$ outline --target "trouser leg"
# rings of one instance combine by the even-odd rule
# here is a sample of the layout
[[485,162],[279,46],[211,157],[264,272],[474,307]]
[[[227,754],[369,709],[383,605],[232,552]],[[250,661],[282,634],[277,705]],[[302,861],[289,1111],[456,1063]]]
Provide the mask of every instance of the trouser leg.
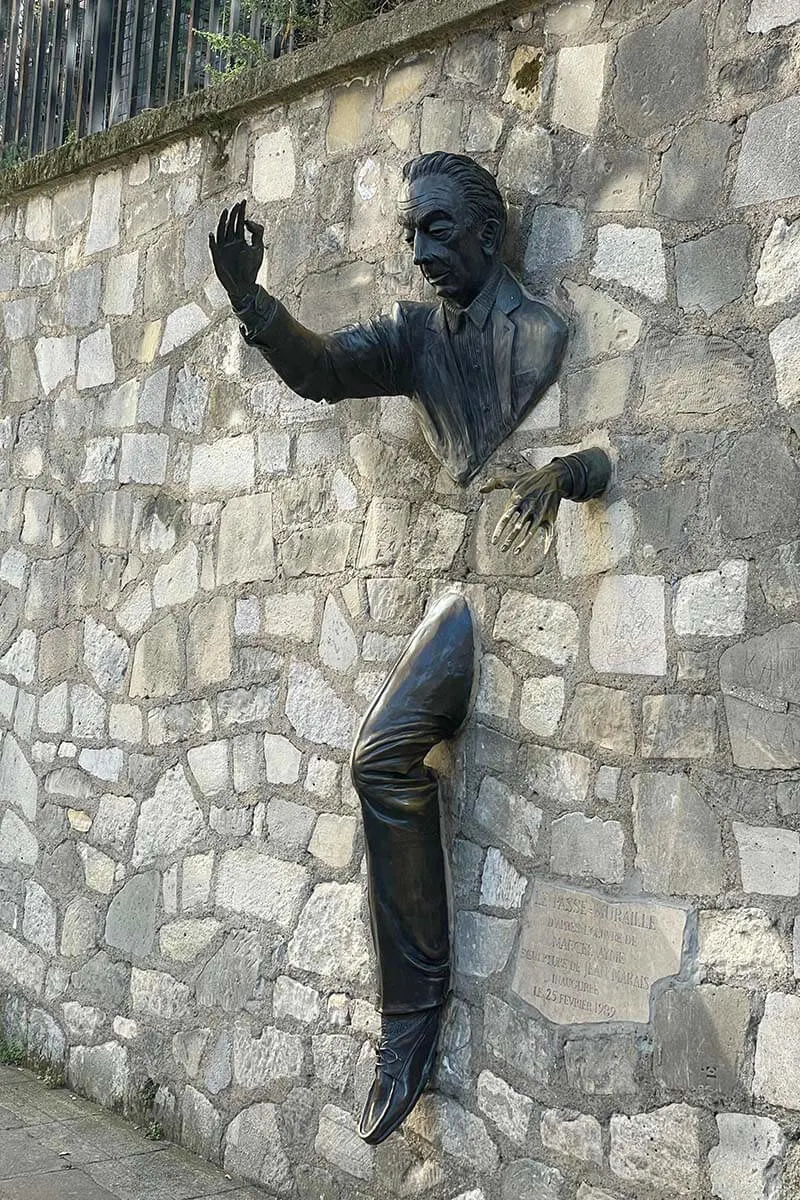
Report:
[[433,605],[366,713],[354,745],[351,763],[353,782],[360,797],[365,829],[371,922],[378,967],[379,1007],[388,1016],[442,1005],[449,987],[450,969],[449,923],[445,863],[442,844],[437,776],[422,762],[434,745],[453,736],[467,717],[475,672],[475,636],[470,611],[462,595],[449,594]]

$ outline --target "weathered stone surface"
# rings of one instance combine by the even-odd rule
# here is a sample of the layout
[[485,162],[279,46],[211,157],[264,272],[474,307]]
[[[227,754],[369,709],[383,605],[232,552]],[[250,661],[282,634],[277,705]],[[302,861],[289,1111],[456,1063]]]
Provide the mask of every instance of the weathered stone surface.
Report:
[[256,991],[264,949],[260,935],[239,930],[228,935],[220,949],[213,954],[198,977],[196,988],[197,1004],[207,1008],[221,1008],[224,1012],[237,1013],[252,1000]]
[[487,994],[484,1009],[484,1042],[489,1052],[505,1063],[538,1083],[548,1083],[552,1068],[552,1056],[551,1037],[546,1027],[532,1019],[523,1016],[497,997]]
[[[522,111],[536,112],[541,98],[540,79],[543,55],[541,48],[527,45],[520,45],[515,50],[510,64],[508,82],[502,97],[504,103],[513,104]],[[468,134],[467,143],[467,150],[486,149],[493,149],[495,146],[473,145]],[[471,123],[471,131],[475,127]]]
[[687,912],[680,907],[640,899],[618,900],[536,879],[524,916],[511,987],[515,994],[539,1010],[546,1018],[562,1025],[617,1020],[648,1022],[652,984],[679,971]]
[[84,249],[87,256],[113,247],[119,243],[119,227],[121,203],[122,173],[118,169],[98,176],[94,184],[91,213]]
[[759,1026],[756,1047],[753,1093],[756,1097],[788,1109],[797,1110],[800,1106],[800,1066],[795,1050],[800,1030],[800,997],[778,993],[767,994],[763,1018]]
[[743,631],[747,606],[748,563],[743,560],[728,560],[716,570],[688,576],[679,581],[673,602],[673,626],[678,636],[733,636]]
[[230,1122],[225,1133],[224,1148],[224,1166],[226,1172],[268,1188],[284,1192],[291,1187],[292,1179],[291,1165],[282,1147],[277,1117],[277,1108],[271,1103],[258,1103],[244,1109]]
[[309,878],[309,871],[304,867],[267,856],[247,847],[225,852],[221,860],[216,888],[216,905],[233,912],[244,914],[275,923],[281,931],[288,932],[294,926],[307,893]]
[[238,1024],[234,1031],[233,1046],[233,1076],[237,1084],[248,1090],[252,1090],[292,1081],[302,1074],[304,1056],[303,1041],[298,1035],[281,1031],[272,1027],[266,1027],[258,1037],[252,1036],[245,1026]]
[[582,1037],[567,1041],[564,1048],[564,1055],[567,1077],[572,1086],[589,1095],[628,1095],[637,1092],[636,1074],[638,1059],[634,1037],[629,1034],[604,1037]]
[[728,156],[735,134],[730,124],[701,119],[680,128],[676,133],[671,145],[662,158],[661,184],[656,197],[655,211],[661,215],[680,220],[700,220],[717,212],[721,197],[723,178]]
[[182,1143],[189,1151],[206,1159],[214,1159],[218,1151],[222,1127],[222,1118],[207,1098],[191,1086],[187,1086],[184,1091],[181,1104],[181,1135]]
[[786,710],[785,705],[796,705],[800,696],[800,624],[792,622],[760,637],[749,639],[725,651],[720,660],[720,684],[724,697],[734,762],[739,766],[759,769],[788,768],[800,765],[800,718],[793,709]]
[[715,895],[723,889],[725,875],[719,825],[711,809],[684,774],[653,773],[634,776],[632,783],[633,796],[634,838],[637,847],[636,866],[641,872],[645,888],[651,892],[682,895]]
[[509,958],[517,927],[516,921],[497,918],[474,912],[463,911],[456,914],[455,937],[455,965],[456,971],[469,976],[485,979],[503,970]]
[[128,1077],[128,1055],[126,1049],[117,1042],[108,1042],[97,1047],[74,1046],[70,1049],[66,1076],[74,1089],[107,1108],[119,1108],[124,1101]]
[[649,696],[643,699],[642,719],[643,723],[641,752],[643,758],[704,758],[712,756],[716,752],[717,735],[716,701],[712,696],[680,694]]
[[375,1150],[363,1142],[359,1136],[355,1122],[349,1113],[331,1104],[326,1104],[321,1111],[314,1147],[315,1153],[352,1177],[368,1181],[373,1176]]
[[707,338],[691,333],[678,335],[653,332],[646,338],[641,365],[642,391],[639,411],[645,416],[679,430],[714,429],[728,420],[736,425],[749,407],[752,359],[730,340],[716,337]]
[[131,972],[131,1008],[133,1012],[147,1018],[166,1020],[184,1019],[191,1002],[191,989],[186,985],[165,972],[144,970],[134,967]]
[[157,784],[153,796],[142,803],[136,831],[132,861],[134,866],[139,866],[163,856],[171,856],[191,843],[205,828],[204,816],[195,799],[183,768],[179,765],[162,774]]
[[224,596],[217,596],[206,603],[195,607],[190,618],[186,648],[187,662],[187,685],[193,691],[202,691],[210,685],[223,682],[230,678],[233,666],[233,641],[231,631],[231,614],[229,601]]
[[520,722],[525,728],[538,735],[548,737],[554,733],[560,720],[564,705],[564,679],[558,675],[526,679],[523,683],[520,704]]
[[631,349],[638,341],[642,325],[641,319],[603,292],[585,285],[569,284],[566,288],[574,309],[575,334],[570,349],[572,361],[579,362],[610,354],[621,354]]
[[774,895],[797,895],[800,890],[800,834],[791,830],[774,827],[753,826],[733,821],[732,828],[737,843],[742,880],[742,889],[746,892]]
[[162,926],[159,937],[160,949],[164,956],[178,962],[192,962],[206,951],[209,945],[215,938],[221,928],[220,922],[212,918],[201,920],[186,920],[174,921]]
[[55,954],[56,942],[57,909],[52,899],[38,883],[32,880],[27,883],[25,890],[25,900],[22,930],[24,938],[48,954]]
[[612,752],[627,755],[633,754],[635,742],[632,711],[630,699],[626,692],[590,684],[578,684],[565,721],[564,734],[568,741],[584,744],[589,743]]
[[600,227],[598,231],[597,250],[593,262],[592,273],[602,279],[616,281],[656,302],[666,299],[667,286],[665,261],[660,232],[656,229],[642,227],[628,228],[619,224],[608,224]]
[[477,1083],[477,1093],[478,1109],[507,1137],[520,1145],[525,1142],[533,1106],[533,1101],[510,1087],[507,1082],[488,1070],[480,1072]]
[[85,957],[96,947],[98,937],[96,909],[92,901],[86,896],[77,896],[69,903],[64,914],[62,928],[60,948],[62,956],[69,958]]
[[589,637],[589,657],[594,670],[625,674],[664,675],[666,671],[665,621],[664,608],[664,581],[660,576],[607,576],[601,580],[592,610]]
[[565,1181],[560,1171],[541,1162],[531,1159],[522,1158],[511,1164],[504,1170],[502,1183],[501,1200],[515,1200],[519,1197],[526,1196],[535,1197],[539,1200],[562,1200],[562,1186]]
[[716,1118],[720,1142],[710,1149],[709,1158],[712,1192],[722,1200],[777,1200],[780,1172],[786,1147],[786,1139],[779,1125],[769,1118],[738,1113],[719,1113]]
[[542,1115],[540,1126],[540,1136],[544,1147],[557,1153],[583,1161],[592,1162],[602,1165],[603,1159],[601,1126],[595,1117],[584,1115],[563,1113],[553,1109],[546,1109]]
[[157,697],[174,695],[180,690],[182,679],[181,659],[177,625],[172,616],[165,616],[142,635],[136,645],[130,684],[130,697]]
[[612,1172],[626,1183],[661,1190],[664,1195],[690,1197],[697,1194],[700,1183],[699,1110],[681,1102],[631,1117],[613,1116],[610,1123],[611,1143],[609,1162]]
[[316,886],[303,910],[288,948],[288,962],[294,967],[312,972],[327,980],[338,980],[362,983],[367,980],[369,968],[369,956],[362,910],[362,897],[360,884],[323,883]]
[[[627,501],[619,500],[609,505],[589,504],[562,506],[557,524],[557,556],[560,574],[567,579],[589,576],[618,566],[629,554],[633,543],[634,529],[633,513]],[[593,419],[597,420],[601,414],[596,413]]]
[[500,851],[492,847],[487,854],[482,876],[480,896],[480,902],[482,906],[511,910],[519,909],[528,882],[527,878],[517,872]]
[[532,655],[544,657],[558,665],[563,665],[576,656],[578,644],[578,619],[573,609],[562,602],[547,600],[521,592],[509,591],[504,593],[494,628],[494,637],[517,645]]
[[0,754],[0,796],[7,797],[8,801],[16,805],[28,821],[34,821],[36,815],[38,787],[35,775],[14,735],[8,731],[3,739],[2,750]]
[[528,753],[528,785],[536,795],[561,806],[581,807],[587,793],[591,762],[588,758],[574,752],[557,750],[544,746],[530,745]]
[[26,824],[12,811],[8,810],[3,816],[0,826],[0,863],[11,863],[17,865],[23,864],[32,867],[36,865],[39,852],[39,844],[35,835],[31,832]]
[[772,608],[782,611],[800,603],[800,540],[784,544],[771,551],[767,551],[759,565],[759,576],[764,596]]
[[702,311],[709,315],[742,296],[748,267],[749,231],[745,225],[729,225],[698,238],[677,244],[675,251],[678,305],[686,312]]
[[731,198],[732,205],[742,206],[797,196],[800,192],[800,96],[790,96],[789,98],[757,109],[749,118],[742,143]]
[[518,125],[512,129],[499,165],[497,180],[499,188],[524,191],[537,195],[546,190],[551,183],[553,171],[553,150],[550,136],[545,129],[535,125],[530,127]]
[[84,645],[84,662],[100,691],[116,693],[121,690],[130,656],[130,652],[127,642],[102,623],[88,616],[84,623],[83,637]]
[[713,513],[720,516],[723,532],[735,538],[750,537],[760,533],[789,529],[794,531],[800,512],[800,490],[798,486],[798,472],[782,438],[770,433],[753,433],[740,436],[715,467],[711,481],[711,504]]
[[532,275],[554,266],[567,262],[576,256],[583,241],[583,220],[575,209],[554,205],[543,204],[536,208],[525,252],[524,263],[525,271]]
[[550,867],[552,873],[578,878],[597,880],[607,883],[620,883],[624,882],[625,868],[623,852],[624,830],[618,821],[604,821],[598,817],[587,818],[581,813],[569,813],[555,820],[552,825]]
[[156,921],[156,907],[160,891],[160,880],[158,872],[150,871],[135,876],[129,880],[115,896],[109,907],[105,925],[105,940],[107,944],[130,955],[135,959],[145,959],[153,946]]
[[696,1],[671,13],[658,23],[643,26],[622,38],[616,57],[612,97],[618,124],[631,139],[646,138],[680,122],[686,113],[702,107],[707,81],[708,66],[706,40],[702,22],[702,5]]
[[348,866],[352,860],[358,823],[354,817],[329,813],[321,813],[317,819],[312,836],[308,844],[308,851],[316,858],[334,869],[340,870]]
[[800,359],[800,322],[796,316],[780,322],[769,336],[770,351],[774,361],[778,404],[789,408],[800,400],[800,389],[797,381],[798,363]]
[[343,749],[349,749],[356,731],[357,714],[342,702],[318,670],[299,660],[292,660],[289,672],[289,684],[286,703],[286,714],[291,724],[301,737]]
[[707,986],[697,987],[674,987],[660,994],[653,1003],[653,1031],[654,1043],[653,1066],[655,1077],[666,1088],[699,1096],[730,1099],[741,1094],[744,1083],[743,1070],[746,1058],[750,1005],[748,993],[742,989]]
[[352,528],[348,523],[328,523],[321,527],[311,527],[291,534],[281,548],[281,559],[286,576],[292,578],[307,575],[337,574],[345,569],[352,537]]
[[327,666],[335,670],[344,672],[350,669],[356,661],[358,648],[355,636],[333,596],[329,595],[324,608],[319,647],[321,661]]
[[558,52],[552,107],[552,121],[587,136],[593,136],[598,122],[603,91],[607,42],[564,48]]
[[275,578],[275,560],[272,517],[272,497],[269,493],[231,498],[224,506],[220,520],[219,545],[217,568],[217,584],[222,585],[234,582],[242,583]]
[[412,1112],[407,1123],[414,1132],[445,1153],[481,1172],[491,1172],[497,1169],[499,1158],[496,1147],[487,1133],[483,1121],[463,1108],[454,1100],[448,1097],[426,1093]]
[[766,306],[796,299],[800,291],[800,222],[789,224],[780,216],[771,229],[761,254],[756,281],[756,291],[753,302],[756,307]]
[[538,839],[543,812],[530,801],[514,793],[508,786],[492,776],[488,775],[483,779],[475,806],[474,816],[476,821],[495,837],[504,842],[514,850],[529,857],[533,856]]

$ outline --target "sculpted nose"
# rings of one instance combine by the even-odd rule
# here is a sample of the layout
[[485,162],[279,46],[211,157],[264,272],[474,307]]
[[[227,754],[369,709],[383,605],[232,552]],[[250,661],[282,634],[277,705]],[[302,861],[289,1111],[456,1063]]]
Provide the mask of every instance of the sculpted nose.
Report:
[[419,266],[423,265],[430,260],[430,244],[429,240],[421,231],[417,231],[414,238],[413,248],[414,264]]

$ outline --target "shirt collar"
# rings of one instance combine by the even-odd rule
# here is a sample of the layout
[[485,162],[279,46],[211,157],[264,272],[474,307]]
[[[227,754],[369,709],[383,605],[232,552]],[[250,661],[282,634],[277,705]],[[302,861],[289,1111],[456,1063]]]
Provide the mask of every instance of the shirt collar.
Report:
[[503,275],[503,267],[498,263],[484,286],[467,308],[462,308],[447,300],[443,301],[443,306],[449,329],[453,331],[459,330],[463,318],[467,317],[478,329],[483,330],[490,315],[495,302]]

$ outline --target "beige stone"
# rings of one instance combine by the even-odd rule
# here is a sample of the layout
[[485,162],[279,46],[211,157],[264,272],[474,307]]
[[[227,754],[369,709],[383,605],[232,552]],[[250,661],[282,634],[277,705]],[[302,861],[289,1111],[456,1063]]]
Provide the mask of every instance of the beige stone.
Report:
[[219,596],[195,608],[190,617],[187,645],[187,684],[190,689],[200,689],[209,684],[223,682],[231,676],[233,650],[230,603],[225,597]]
[[172,616],[166,616],[143,634],[136,645],[131,680],[130,691],[131,697],[157,697],[175,695],[181,689],[183,674],[177,624]]
[[406,102],[418,94],[424,85],[430,73],[434,59],[432,55],[421,55],[414,58],[408,59],[394,67],[386,76],[383,93],[382,108],[387,109]]
[[221,586],[235,582],[243,583],[275,578],[275,558],[273,537],[272,500],[270,493],[231,498],[223,507],[220,525],[218,559],[217,566],[217,583]]
[[367,135],[371,128],[373,111],[375,100],[375,85],[366,80],[356,79],[332,90],[330,105],[330,112],[327,129],[326,142],[328,153],[333,154],[356,147]]

